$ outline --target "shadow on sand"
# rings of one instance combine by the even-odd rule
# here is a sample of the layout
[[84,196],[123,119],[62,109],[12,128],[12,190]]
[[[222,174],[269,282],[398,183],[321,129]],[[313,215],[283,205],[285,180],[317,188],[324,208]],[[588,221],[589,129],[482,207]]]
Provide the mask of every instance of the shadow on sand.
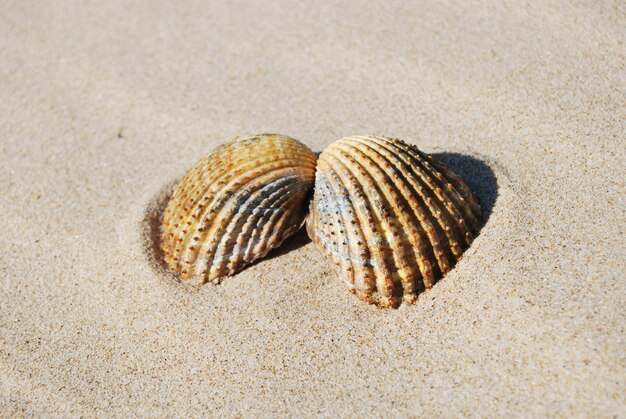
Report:
[[153,270],[159,274],[173,275],[168,271],[164,261],[164,255],[160,245],[161,239],[161,226],[163,218],[163,214],[176,185],[179,180],[173,180],[164,186],[147,204],[144,217],[141,224],[141,233],[144,251]]
[[498,188],[497,179],[493,171],[487,162],[477,157],[465,154],[441,152],[443,153],[432,153],[433,158],[442,162],[448,166],[453,172],[459,175],[470,188],[474,194],[483,212],[481,223],[481,228],[486,224],[492,212],[498,196]]

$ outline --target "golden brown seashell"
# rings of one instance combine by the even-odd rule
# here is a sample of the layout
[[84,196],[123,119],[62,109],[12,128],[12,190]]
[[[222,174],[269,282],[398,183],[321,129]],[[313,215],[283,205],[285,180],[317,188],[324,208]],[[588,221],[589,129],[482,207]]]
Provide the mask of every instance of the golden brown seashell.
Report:
[[338,268],[341,277],[353,293],[366,302],[384,307],[398,307],[402,301],[413,303],[421,291],[428,289],[452,268],[472,241],[479,228],[480,209],[470,190],[463,181],[443,164],[422,152],[416,147],[394,138],[370,136],[355,136],[341,139],[328,146],[319,157],[315,183],[315,191],[306,225],[309,236],[316,244],[320,245]]
[[162,228],[161,245],[167,267],[178,273],[181,279],[198,279],[202,282],[210,281],[218,283],[222,277],[234,274],[250,263],[264,256],[302,226],[306,213],[307,196],[313,187],[316,161],[316,155],[306,146],[292,138],[277,134],[264,134],[255,136],[237,138],[219,147],[189,170],[175,190],[164,213]]

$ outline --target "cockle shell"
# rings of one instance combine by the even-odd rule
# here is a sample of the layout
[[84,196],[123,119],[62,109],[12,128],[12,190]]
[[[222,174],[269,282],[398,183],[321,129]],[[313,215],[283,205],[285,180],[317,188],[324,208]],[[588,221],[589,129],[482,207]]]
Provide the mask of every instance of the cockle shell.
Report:
[[319,157],[315,183],[315,191],[306,225],[308,234],[331,258],[349,289],[364,301],[384,307],[398,307],[402,301],[413,303],[421,291],[428,289],[452,268],[472,241],[479,228],[480,209],[468,187],[444,165],[415,147],[395,138],[368,136],[355,136],[341,139],[328,146]]
[[198,279],[202,282],[219,282],[222,277],[234,274],[250,263],[264,256],[302,226],[306,213],[307,198],[313,186],[316,162],[316,155],[305,145],[287,136],[275,134],[263,134],[250,137],[239,137],[219,147],[191,168],[176,188],[164,213],[162,228],[161,245],[167,267],[178,273],[181,279]]

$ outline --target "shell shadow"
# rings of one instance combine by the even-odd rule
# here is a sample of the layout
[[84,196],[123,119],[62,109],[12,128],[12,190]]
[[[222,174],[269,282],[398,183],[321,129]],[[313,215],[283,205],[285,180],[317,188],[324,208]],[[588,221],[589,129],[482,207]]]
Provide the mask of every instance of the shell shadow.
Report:
[[466,184],[470,187],[483,211],[481,223],[481,228],[486,224],[492,212],[498,197],[498,184],[496,176],[494,172],[486,161],[474,156],[459,153],[447,152],[441,152],[439,153],[431,153],[432,157],[444,163],[454,172],[460,176]]
[[259,262],[276,258],[284,255],[288,253],[296,250],[302,247],[311,242],[311,240],[308,236],[305,228],[303,226],[294,234],[289,237],[278,247],[269,252],[267,256],[257,261]]
[[167,270],[164,260],[164,255],[160,245],[161,237],[161,227],[164,211],[173,193],[174,189],[178,182],[178,178],[170,182],[160,189],[158,193],[150,200],[145,210],[144,217],[142,221],[142,229],[141,234],[145,254],[152,269],[158,274],[164,275],[174,278],[174,274]]

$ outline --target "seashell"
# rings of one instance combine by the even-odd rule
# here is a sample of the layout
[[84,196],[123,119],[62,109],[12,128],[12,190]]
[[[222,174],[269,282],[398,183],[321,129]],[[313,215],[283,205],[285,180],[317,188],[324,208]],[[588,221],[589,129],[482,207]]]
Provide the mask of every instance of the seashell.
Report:
[[181,279],[198,279],[202,282],[220,282],[221,278],[235,273],[280,245],[284,239],[296,232],[303,224],[307,210],[307,198],[314,184],[316,156],[309,148],[292,138],[277,134],[263,134],[255,136],[237,138],[217,148],[188,171],[175,190],[164,213],[161,240],[165,263],[169,269],[178,273]]
[[422,152],[416,147],[394,138],[367,136],[355,136],[341,139],[328,146],[319,157],[315,183],[315,190],[306,224],[307,231],[312,240],[321,247],[337,267],[342,279],[361,300],[383,307],[397,307],[403,301],[412,305],[420,292],[431,287],[452,268],[472,241],[479,228],[480,209],[470,190],[463,181],[443,164]]

